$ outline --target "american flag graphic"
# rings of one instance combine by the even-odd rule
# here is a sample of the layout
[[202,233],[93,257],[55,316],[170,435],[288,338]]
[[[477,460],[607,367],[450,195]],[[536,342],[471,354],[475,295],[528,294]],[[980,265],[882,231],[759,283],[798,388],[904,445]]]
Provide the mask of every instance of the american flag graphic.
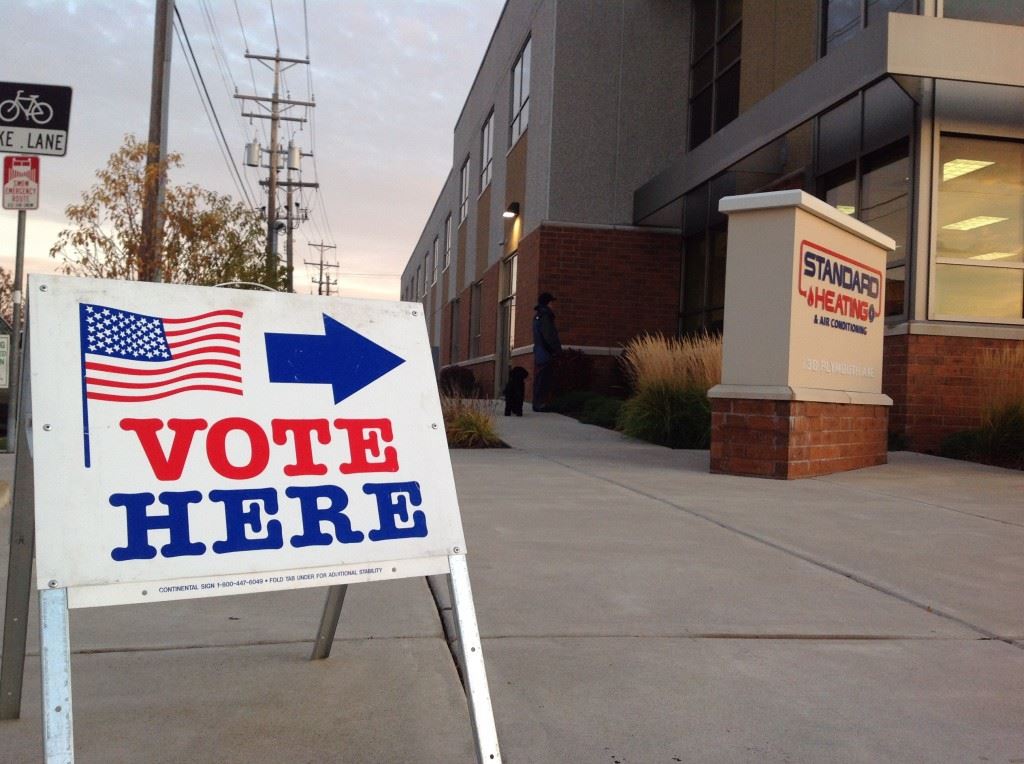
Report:
[[89,423],[88,401],[131,403],[151,401],[191,391],[203,391],[242,396],[242,373],[239,347],[243,312],[236,310],[215,310],[198,315],[174,318],[161,318],[94,304],[80,304],[80,323],[85,466],[90,467]]
[[120,402],[146,402],[190,391],[203,391],[242,395],[242,382],[239,345],[240,341],[242,312],[235,310],[218,310],[182,318],[160,318],[99,305],[81,304],[80,311],[84,397],[88,400]]

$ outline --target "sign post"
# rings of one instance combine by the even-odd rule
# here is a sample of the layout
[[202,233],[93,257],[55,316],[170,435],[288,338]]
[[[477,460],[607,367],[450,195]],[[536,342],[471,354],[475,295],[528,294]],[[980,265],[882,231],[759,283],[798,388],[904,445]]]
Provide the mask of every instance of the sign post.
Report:
[[[30,362],[35,483],[36,585],[48,617],[43,625],[46,740],[60,755],[71,740],[70,674],[55,656],[63,653],[59,610],[323,586],[343,595],[346,584],[447,573],[451,578],[467,674],[467,694],[480,762],[501,761],[466,566],[466,549],[427,337],[417,304],[345,300],[181,286],[32,275],[29,281],[33,343]],[[336,619],[321,624],[317,647],[333,638]]]

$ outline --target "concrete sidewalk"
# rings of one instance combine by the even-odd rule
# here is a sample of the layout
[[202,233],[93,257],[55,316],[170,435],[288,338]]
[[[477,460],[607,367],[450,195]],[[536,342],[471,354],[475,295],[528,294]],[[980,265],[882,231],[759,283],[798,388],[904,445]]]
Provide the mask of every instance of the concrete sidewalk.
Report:
[[[890,465],[826,478],[786,482],[709,475],[706,452],[673,451],[640,443],[557,415],[528,415],[498,420],[509,449],[453,452],[484,652],[505,761],[515,764],[577,762],[1024,762],[1024,474],[911,454],[892,454]],[[351,587],[333,655],[327,662],[307,662],[324,594],[323,589],[72,612],[76,748],[79,762],[460,762],[473,760],[467,709],[428,589],[421,579]],[[0,761],[31,761],[39,758],[38,658],[28,659],[23,720],[0,723]]]

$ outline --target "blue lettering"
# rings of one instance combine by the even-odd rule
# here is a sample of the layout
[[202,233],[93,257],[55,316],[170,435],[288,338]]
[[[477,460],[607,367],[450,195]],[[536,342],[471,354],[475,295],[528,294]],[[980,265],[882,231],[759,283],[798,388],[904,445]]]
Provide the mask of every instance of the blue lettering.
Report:
[[[327,545],[332,543],[332,536],[321,531],[320,524],[325,521],[333,524],[336,539],[341,543],[357,543],[363,541],[364,535],[361,531],[352,531],[350,518],[342,513],[348,504],[347,494],[339,487],[331,485],[308,487],[291,487],[284,490],[287,497],[300,499],[300,508],[303,524],[303,534],[292,536],[289,543],[295,548],[317,545]],[[318,505],[321,498],[327,499],[329,503],[324,509]]]
[[[267,515],[276,515],[278,511],[277,491],[271,488],[259,489],[213,490],[208,494],[211,501],[223,502],[227,537],[224,541],[215,541],[211,547],[216,554],[265,549],[280,549],[283,545],[281,526],[278,520],[269,520],[266,524],[266,536],[250,537],[247,533],[247,528],[251,528],[253,532],[259,533],[263,530],[261,504]],[[251,504],[246,509],[245,500],[252,500]]]
[[188,512],[189,506],[201,500],[202,495],[199,491],[162,492],[158,499],[168,507],[168,513],[163,515],[149,515],[148,510],[155,498],[152,493],[114,494],[109,497],[109,503],[113,506],[122,506],[126,509],[127,546],[113,549],[110,556],[116,561],[156,558],[157,549],[149,544],[149,530],[164,529],[169,532],[170,541],[161,547],[160,552],[164,557],[170,557],[202,555],[206,549],[205,543],[191,542],[189,535],[189,523]]
[[[424,513],[418,510],[412,513],[411,525],[406,497],[413,506],[419,506],[421,502],[421,493],[417,482],[399,482],[376,484],[370,483],[363,485],[363,492],[376,497],[380,528],[369,532],[369,540],[374,541],[426,537],[428,533]],[[400,527],[395,523],[396,517],[406,524]]]

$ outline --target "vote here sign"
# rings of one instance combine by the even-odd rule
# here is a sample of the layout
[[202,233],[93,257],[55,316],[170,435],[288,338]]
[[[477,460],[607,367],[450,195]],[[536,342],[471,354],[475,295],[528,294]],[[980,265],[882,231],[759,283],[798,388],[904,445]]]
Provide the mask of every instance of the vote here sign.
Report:
[[464,553],[465,545],[424,320],[418,305],[196,287],[33,275],[29,281],[32,431],[35,476],[37,587],[68,587],[70,607],[197,597],[448,573],[447,555]]

